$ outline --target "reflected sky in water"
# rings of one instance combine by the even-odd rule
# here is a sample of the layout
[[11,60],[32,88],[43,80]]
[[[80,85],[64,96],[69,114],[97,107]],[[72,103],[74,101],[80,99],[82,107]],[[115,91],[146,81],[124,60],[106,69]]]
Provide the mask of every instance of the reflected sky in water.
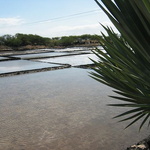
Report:
[[126,110],[118,108],[105,106],[108,104],[119,102],[106,96],[108,95],[113,95],[112,89],[111,89],[101,84],[89,77],[89,72],[92,70],[82,69],[70,68],[68,69],[58,70],[38,73],[7,77],[0,78],[0,84],[1,88],[0,93],[1,97],[0,102],[0,150],[19,150],[23,149],[28,150],[102,150],[122,150],[144,138],[149,134],[145,128],[139,133],[137,128],[140,127],[138,123],[127,129],[123,130],[127,123],[116,123],[118,120],[111,119],[112,117]]
[[13,57],[21,58],[24,59],[28,59],[42,57],[46,57],[50,56],[48,57],[54,56],[58,56],[68,54],[68,53],[54,52],[50,52],[46,53],[33,54],[19,55],[14,55]]
[[36,62],[32,61],[22,60],[14,60],[10,61],[4,61],[0,62],[0,73],[6,73],[20,71],[28,70],[39,69],[49,67],[55,67],[60,66],[60,65],[45,63]]
[[93,62],[88,58],[96,59],[96,56],[93,54],[83,54],[81,55],[68,56],[53,58],[39,59],[38,60],[38,61],[45,62],[59,63],[62,64],[60,63],[65,64],[69,64],[73,66],[84,65],[88,64],[92,64]]
[[9,60],[9,58],[5,57],[0,57],[0,61],[3,60]]

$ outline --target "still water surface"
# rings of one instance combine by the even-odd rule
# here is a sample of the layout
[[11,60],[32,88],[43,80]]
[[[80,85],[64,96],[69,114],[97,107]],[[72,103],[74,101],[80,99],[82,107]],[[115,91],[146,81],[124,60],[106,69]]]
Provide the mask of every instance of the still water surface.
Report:
[[47,63],[43,63],[31,61],[25,60],[12,60],[10,61],[4,61],[0,62],[0,74],[7,73],[16,72],[28,70],[40,69],[44,68],[53,67],[57,67],[61,65]]
[[68,53],[54,52],[49,52],[47,53],[43,53],[35,54],[31,54],[17,55],[12,56],[14,57],[24,59],[29,59],[42,57],[46,57],[59,56],[67,54]]
[[60,56],[74,54],[80,54],[81,52],[84,53],[91,52],[89,51],[79,51],[73,52],[75,51],[65,52],[61,52],[61,50],[57,52],[40,53],[36,54],[31,54],[17,55],[13,55],[13,57],[24,59],[31,59],[35,58],[33,59],[38,58],[51,57]]
[[136,124],[125,130],[122,129],[128,124],[115,123],[118,121],[110,118],[123,111],[119,108],[109,107],[105,105],[116,101],[111,99],[107,95],[112,94],[112,90],[90,78],[87,71],[91,71],[89,70],[71,68],[61,70],[16,76],[0,78],[0,93],[1,97],[0,102],[0,150],[123,150],[128,146],[144,138],[149,134],[147,129],[143,129],[139,134],[137,127],[140,125]]
[[37,61],[44,62],[58,63],[61,64],[70,64],[72,66],[77,66],[82,65],[93,64],[93,63],[89,58],[96,60],[98,58],[93,54],[84,54],[80,55],[67,56],[61,57],[51,58],[41,59],[37,59]]
[[5,57],[0,57],[0,61],[9,60],[9,58]]

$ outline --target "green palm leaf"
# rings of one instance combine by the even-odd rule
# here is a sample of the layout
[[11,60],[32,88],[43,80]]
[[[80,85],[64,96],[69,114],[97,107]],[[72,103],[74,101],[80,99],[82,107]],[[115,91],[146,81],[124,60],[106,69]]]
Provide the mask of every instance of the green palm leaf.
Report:
[[[127,107],[134,108],[130,110],[115,117],[129,116],[127,118],[120,120],[123,121],[134,119],[127,127],[128,127],[140,119],[144,117],[144,119],[141,124],[139,128],[141,129],[146,122],[150,116],[150,0],[113,0],[115,1],[107,0],[101,0],[104,6],[96,0],[95,1],[100,7],[107,15],[118,30],[120,32],[120,36],[114,33],[114,32],[111,28],[103,26],[107,32],[108,36],[107,36],[102,33],[101,46],[104,48],[105,52],[102,51],[97,48],[92,51],[98,57],[98,61],[92,60],[95,66],[90,74],[91,77],[100,82],[115,89],[115,91],[119,96],[109,96],[111,97],[126,102],[123,104],[111,104],[111,106]],[[127,115],[134,114],[131,116]]]

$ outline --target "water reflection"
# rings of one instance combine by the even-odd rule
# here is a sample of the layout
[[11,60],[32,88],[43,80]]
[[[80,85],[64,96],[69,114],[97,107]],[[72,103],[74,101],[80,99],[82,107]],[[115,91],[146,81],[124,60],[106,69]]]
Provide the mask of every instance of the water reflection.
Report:
[[0,84],[1,88],[0,93],[1,97],[0,102],[0,150],[19,150],[23,149],[28,150],[102,150],[119,150],[124,149],[129,145],[135,143],[148,135],[147,130],[142,130],[139,135],[137,128],[138,124],[133,125],[130,129],[123,130],[126,124],[116,123],[116,120],[112,120],[111,118],[123,110],[105,105],[113,102],[107,95],[113,94],[111,89],[97,82],[89,77],[87,72],[89,70],[70,68],[72,69],[66,69],[41,73],[31,74],[1,78],[0,79]]
[[91,53],[91,51],[87,51],[86,49],[86,51],[82,49],[83,50],[77,51],[78,50],[74,51],[72,49],[66,52],[64,50],[63,52],[61,48],[60,50],[58,50],[55,52],[49,52],[34,54],[28,54],[18,55],[14,55],[12,56],[16,58],[27,59],[34,59],[38,58],[51,57],[59,56],[63,57],[65,55],[69,55],[85,53],[86,54],[87,53]]
[[43,63],[31,61],[23,60],[14,60],[12,61],[6,61],[0,62],[0,73],[7,73],[26,70],[31,70],[43,68],[50,67],[54,67],[61,66],[56,64]]
[[38,59],[38,61],[45,62],[59,63],[62,64],[69,64],[73,66],[84,65],[88,64],[92,64],[93,62],[88,58],[97,59],[95,55],[93,54],[83,54],[81,55],[67,56],[54,58],[40,59]]
[[59,56],[64,55],[69,53],[54,52],[50,52],[46,53],[32,54],[20,55],[16,55],[12,56],[15,57],[23,59],[28,59],[37,58],[46,57]]
[[66,51],[64,52],[77,51],[87,51],[91,50],[91,47],[69,47],[71,48],[58,49],[56,50],[58,51],[63,52]]
[[0,57],[0,61],[9,60],[9,58],[7,57]]

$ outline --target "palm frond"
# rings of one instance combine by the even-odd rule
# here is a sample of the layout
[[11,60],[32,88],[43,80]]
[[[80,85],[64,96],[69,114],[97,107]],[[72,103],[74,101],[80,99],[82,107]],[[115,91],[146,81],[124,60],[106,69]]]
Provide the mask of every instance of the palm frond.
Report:
[[108,36],[107,36],[102,33],[101,46],[104,48],[105,52],[101,51],[101,50],[97,48],[92,52],[98,57],[98,61],[92,60],[96,67],[93,68],[93,72],[90,73],[90,76],[99,82],[100,82],[115,89],[115,92],[122,96],[110,96],[113,98],[126,102],[125,104],[109,104],[112,106],[126,107],[135,108],[131,110],[117,116],[115,117],[120,117],[128,115],[133,113],[138,112],[137,114],[126,118],[120,121],[124,121],[134,119],[127,127],[128,127],[140,119],[146,116],[142,122],[139,128],[141,129],[146,122],[150,116],[150,0],[113,0],[115,1],[107,0],[101,0],[104,6],[96,0],[95,0],[102,10],[104,11],[120,33],[119,37],[111,28],[103,26],[107,32]]

